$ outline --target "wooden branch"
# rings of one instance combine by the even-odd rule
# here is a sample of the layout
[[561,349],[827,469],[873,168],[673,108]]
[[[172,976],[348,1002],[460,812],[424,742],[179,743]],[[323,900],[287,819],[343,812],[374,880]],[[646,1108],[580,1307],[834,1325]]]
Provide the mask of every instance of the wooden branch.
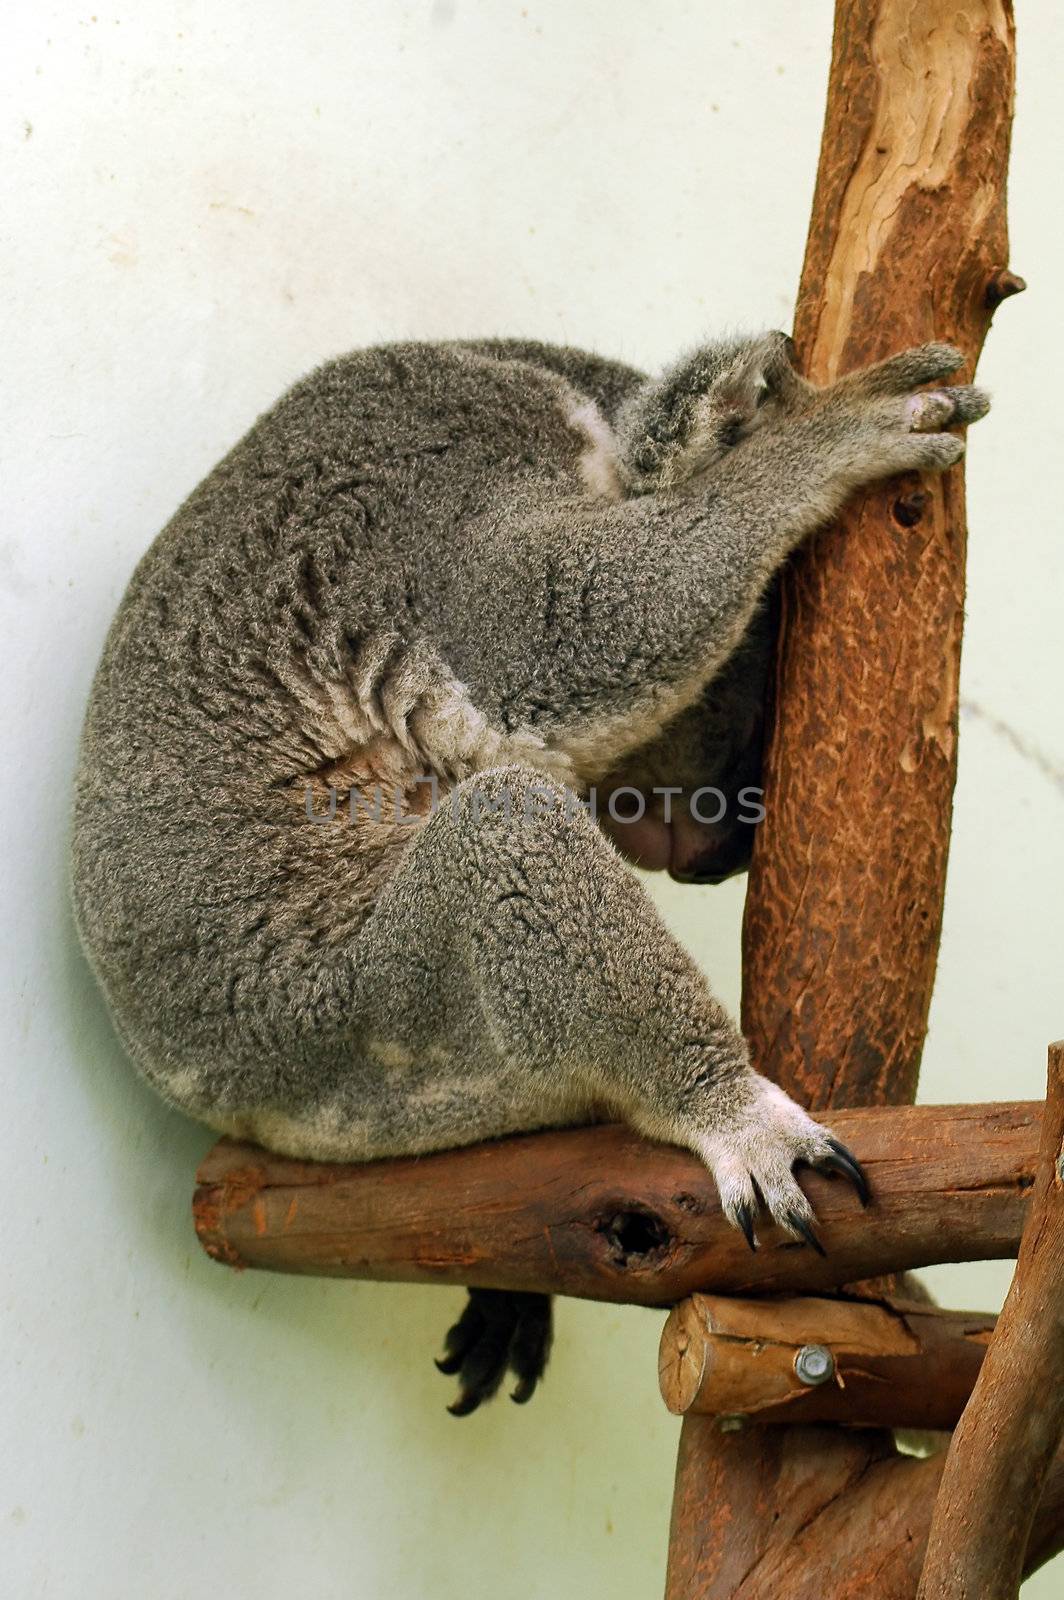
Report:
[[200,1167],[194,1210],[196,1230],[207,1253],[233,1265],[302,1273],[533,1290],[648,1305],[667,1305],[702,1288],[732,1293],[826,1289],[877,1272],[943,1261],[1008,1257],[1017,1249],[1035,1162],[1041,1106],[1036,1103],[878,1109],[834,1112],[832,1126],[867,1166],[875,1203],[861,1211],[848,1184],[803,1174],[828,1254],[823,1260],[766,1227],[757,1255],[722,1217],[713,1181],[698,1158],[672,1147],[648,1143],[623,1127],[604,1126],[502,1140],[425,1158],[350,1165],[299,1162],[223,1139]]
[[[964,488],[961,470],[940,477],[896,481],[862,495],[834,527],[799,552],[784,582],[782,639],[777,669],[775,725],[766,756],[766,814],[755,845],[744,927],[743,1023],[758,1068],[811,1106],[913,1099],[937,956],[956,761],[957,688],[964,591]],[[1013,26],[1007,0],[842,0],[838,5],[820,165],[794,333],[808,375],[821,382],[912,344],[946,338],[969,355],[963,381],[969,379],[1008,273],[1005,191],[1013,86]],[[978,446],[993,450],[993,431]]]
[[996,1320],[987,1313],[944,1312],[927,1303],[871,1302],[810,1298],[762,1301],[694,1295],[673,1309],[663,1329],[659,1359],[659,1382],[666,1405],[674,1414],[696,1413],[749,1421],[800,1423],[835,1421],[855,1425],[940,1430],[954,1428],[971,1394]]
[[[955,469],[943,479],[902,481],[862,496],[837,526],[799,553],[783,583],[783,628],[775,681],[775,723],[765,761],[766,817],[758,830],[743,929],[743,1024],[757,1067],[812,1107],[913,1099],[937,956],[953,789],[965,539],[962,473]],[[794,335],[808,373],[821,379],[923,339],[952,338],[975,364],[994,305],[1008,293],[1005,194],[1014,71],[1012,0],[837,0],[824,135]],[[706,1418],[687,1416],[670,1546],[669,1600],[748,1600],[755,1594],[891,1594],[881,1580],[891,1536],[890,1501],[867,1498],[891,1454],[888,1435],[837,1436],[825,1429],[759,1429],[723,1438]],[[820,1540],[821,1584],[810,1590],[779,1574],[809,1534]],[[795,1507],[823,1492],[822,1512],[794,1524]],[[790,1464],[784,1476],[761,1470],[774,1448]],[[846,1589],[835,1580],[848,1561],[859,1563],[859,1580]]]
[[1064,1434],[1064,1041],[1050,1046],[1048,1090],[1041,1137],[1039,1173],[1013,1282],[975,1390],[953,1438],[936,1505],[919,1595],[922,1600],[1015,1600],[1022,1574],[1024,1555],[1042,1485]]
[[[684,1421],[674,1500],[674,1520],[685,1529],[701,1527],[703,1537],[671,1540],[666,1600],[864,1600],[914,1600],[946,1454],[921,1461],[896,1454],[885,1434],[824,1426],[817,1428],[752,1427],[722,1434],[714,1417],[690,1415]],[[1026,1577],[1064,1547],[1064,1453],[1055,1457],[1037,1508],[1023,1569]]]

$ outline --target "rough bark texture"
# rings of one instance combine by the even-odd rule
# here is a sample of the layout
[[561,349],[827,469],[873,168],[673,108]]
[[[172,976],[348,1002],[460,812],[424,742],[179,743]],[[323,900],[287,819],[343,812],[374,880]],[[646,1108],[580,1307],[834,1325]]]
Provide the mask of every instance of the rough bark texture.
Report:
[[[936,1431],[954,1428],[973,1390],[996,1319],[988,1313],[945,1312],[927,1303],[859,1302],[818,1297],[762,1301],[694,1295],[673,1309],[663,1330],[659,1359],[659,1381],[664,1402],[676,1414],[697,1413],[764,1423],[841,1422],[860,1427],[879,1426]],[[813,1384],[801,1357],[812,1349],[830,1355],[823,1381]]]
[[1015,1600],[1022,1574],[1025,1550],[1043,1484],[1064,1432],[1064,1041],[1050,1047],[1049,1080],[1041,1143],[1039,1173],[1014,1278],[977,1385],[952,1440],[933,1519],[929,1545],[919,1593],[921,1600]]
[[802,1178],[816,1207],[826,1259],[796,1246],[766,1224],[756,1255],[723,1219],[712,1179],[697,1158],[673,1147],[648,1143],[621,1126],[598,1127],[509,1139],[419,1159],[348,1165],[298,1162],[226,1140],[214,1147],[201,1166],[194,1206],[196,1229],[207,1253],[233,1265],[303,1273],[533,1290],[649,1305],[668,1305],[701,1288],[729,1293],[825,1290],[868,1274],[949,1260],[1007,1257],[1016,1253],[1034,1175],[1041,1107],[1036,1103],[944,1107],[872,1108],[834,1113],[831,1124],[867,1167],[875,1203],[862,1211],[849,1185],[811,1173]]
[[[963,475],[957,469],[938,479],[896,481],[861,497],[834,526],[798,554],[783,586],[783,637],[777,669],[775,728],[767,753],[766,807],[754,855],[744,933],[744,1025],[758,1068],[809,1105],[857,1105],[913,1099],[938,949],[956,759],[957,690],[962,623],[965,543]],[[947,338],[967,353],[969,382],[1007,266],[1005,190],[1013,72],[1012,8],[998,0],[845,0],[838,7],[821,161],[795,325],[797,347],[808,374],[820,382],[917,342]]]
[[[758,832],[744,921],[744,1026],[758,1067],[811,1107],[913,1099],[937,959],[954,783],[965,542],[962,473],[956,469],[939,481],[902,480],[861,497],[836,526],[799,553],[783,584],[783,627],[775,684],[775,718],[766,758],[766,818]],[[950,339],[965,351],[971,376],[994,306],[1009,292],[1005,193],[1015,68],[1011,0],[838,0],[823,142],[794,335],[807,372],[820,380],[930,337]],[[737,1596],[864,1595],[912,1600],[909,1529],[919,1507],[891,1496],[908,1464],[892,1461],[889,1435],[767,1428],[723,1438],[707,1418],[685,1417],[670,1549],[668,1600],[734,1600]],[[812,1537],[819,1576],[810,1588],[794,1565]],[[769,1471],[774,1451],[788,1466],[783,1476]],[[792,1526],[803,1497],[817,1503]]]
[[[731,1600],[910,1600],[916,1595],[945,1454],[919,1461],[894,1454],[887,1434],[832,1428],[751,1427],[722,1435],[716,1418],[692,1415],[684,1419],[672,1520],[683,1528],[683,1537],[672,1541],[666,1600],[690,1600],[691,1596],[726,1595]],[[1064,1548],[1064,1454],[1055,1457],[1037,1509],[1024,1563],[1025,1577]]]

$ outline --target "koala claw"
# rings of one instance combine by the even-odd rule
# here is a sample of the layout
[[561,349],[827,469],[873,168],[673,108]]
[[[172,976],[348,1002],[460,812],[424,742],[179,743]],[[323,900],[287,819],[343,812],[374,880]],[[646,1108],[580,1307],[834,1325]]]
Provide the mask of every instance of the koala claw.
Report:
[[753,1224],[759,1205],[763,1205],[773,1220],[794,1238],[825,1254],[814,1228],[814,1213],[794,1174],[800,1165],[845,1178],[852,1184],[863,1207],[868,1205],[871,1197],[867,1175],[852,1153],[777,1087],[756,1074],[750,1072],[746,1092],[737,1097],[734,1080],[731,1085],[732,1107],[717,1119],[715,1131],[689,1141],[711,1168],[726,1218],[741,1231],[752,1251],[758,1247]]
[[849,1179],[855,1187],[862,1207],[867,1207],[870,1202],[871,1196],[867,1177],[859,1161],[840,1141],[828,1135],[827,1143],[832,1153],[821,1160],[818,1164],[819,1169],[837,1173]]
[[741,1230],[751,1251],[756,1252],[759,1247],[754,1230],[754,1209],[752,1205],[745,1203],[741,1203],[735,1208],[734,1217],[734,1222]]
[[447,1409],[452,1416],[468,1416],[497,1392],[508,1368],[518,1380],[510,1398],[519,1405],[530,1400],[546,1367],[552,1336],[550,1297],[541,1294],[477,1289],[470,1289],[467,1307],[445,1337],[445,1355],[434,1362],[441,1374],[459,1376],[459,1396]]
[[805,1218],[795,1211],[790,1211],[785,1218],[787,1225],[821,1256],[826,1258],[827,1253],[811,1225]]

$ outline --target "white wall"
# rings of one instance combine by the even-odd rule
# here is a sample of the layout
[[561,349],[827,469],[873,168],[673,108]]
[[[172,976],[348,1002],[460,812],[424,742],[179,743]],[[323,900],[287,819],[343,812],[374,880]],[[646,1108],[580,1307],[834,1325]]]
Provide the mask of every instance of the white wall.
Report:
[[[523,1413],[503,1402],[463,1424],[444,1415],[449,1390],[430,1365],[458,1292],[232,1275],[206,1262],[188,1224],[193,1170],[211,1137],[160,1106],[127,1069],[75,943],[66,908],[62,867],[74,748],[90,672],[132,563],[186,492],[286,383],[328,354],[386,337],[529,332],[653,364],[721,324],[785,325],[792,309],[815,167],[829,44],[828,0],[641,4],[628,0],[368,4],[366,0],[144,0],[125,8],[18,0],[7,12],[1,124],[5,176],[2,592],[7,783],[3,790],[6,1261],[0,1580],[7,1595],[86,1600],[186,1600],[189,1595],[451,1600],[479,1590],[501,1600],[647,1597],[660,1592],[677,1427],[656,1398],[657,1315],[564,1303],[549,1383]],[[972,439],[970,595],[962,763],[942,965],[923,1087],[931,1100],[1040,1095],[1047,1039],[1064,1033],[1059,940],[1064,834],[1064,726],[1061,719],[1062,455],[1041,386],[1061,362],[1058,110],[1061,26],[1053,0],[1025,0],[1012,204],[1015,265],[1032,289],[1002,311],[982,365],[998,408]],[[734,1002],[740,890],[669,892],[666,907]],[[953,1303],[1000,1297],[1009,1270],[983,1267],[929,1274]],[[1027,1592],[1055,1593],[1048,1571]]]

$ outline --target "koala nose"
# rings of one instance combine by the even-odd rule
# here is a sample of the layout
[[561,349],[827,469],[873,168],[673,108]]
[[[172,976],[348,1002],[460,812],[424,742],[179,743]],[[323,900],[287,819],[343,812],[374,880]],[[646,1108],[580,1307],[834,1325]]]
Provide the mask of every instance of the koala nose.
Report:
[[678,830],[674,830],[673,847],[669,864],[670,876],[676,881],[686,884],[719,884],[747,869],[750,863],[753,842],[752,830],[744,828],[733,833],[715,838],[707,844],[705,837],[693,839],[683,837]]
[[677,882],[700,885],[707,884],[718,885],[741,870],[740,866],[723,870],[709,862],[703,863],[694,862],[690,867],[680,870],[670,870],[670,876]]

